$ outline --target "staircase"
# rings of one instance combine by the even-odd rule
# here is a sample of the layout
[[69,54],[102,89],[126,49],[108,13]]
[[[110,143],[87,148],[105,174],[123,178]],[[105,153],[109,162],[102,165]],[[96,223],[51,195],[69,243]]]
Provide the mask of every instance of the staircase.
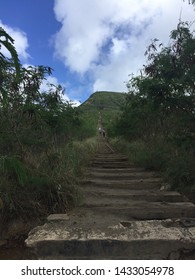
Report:
[[46,223],[42,226],[33,229],[29,234],[26,244],[30,247],[37,258],[42,259],[181,259],[183,253],[195,250],[195,205],[186,198],[177,192],[164,190],[162,179],[155,172],[147,171],[142,168],[138,168],[130,164],[126,156],[118,153],[114,152],[107,142],[101,139],[99,143],[99,147],[96,156],[90,164],[85,177],[81,182],[80,188],[81,198],[81,202],[74,210],[67,214],[50,215]]

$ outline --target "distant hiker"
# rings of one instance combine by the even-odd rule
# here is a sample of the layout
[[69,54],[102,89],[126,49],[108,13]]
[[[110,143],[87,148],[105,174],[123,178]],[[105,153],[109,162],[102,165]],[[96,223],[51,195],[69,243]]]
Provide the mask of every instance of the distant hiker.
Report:
[[103,128],[99,127],[99,134],[101,137],[102,133],[102,129]]
[[106,136],[105,131],[106,130],[102,129],[102,136],[105,137]]

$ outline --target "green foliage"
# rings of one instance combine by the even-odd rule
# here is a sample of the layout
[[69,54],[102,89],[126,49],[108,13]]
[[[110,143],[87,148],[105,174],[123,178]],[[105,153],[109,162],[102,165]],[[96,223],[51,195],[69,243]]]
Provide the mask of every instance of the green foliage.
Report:
[[175,30],[171,31],[171,42],[169,47],[165,47],[161,44],[157,45],[158,40],[156,38],[148,48],[146,54],[148,57],[148,64],[145,65],[141,76],[131,78],[128,84],[129,93],[127,97],[126,107],[124,107],[122,116],[117,125],[120,133],[130,137],[147,139],[160,134],[170,138],[175,138],[182,134],[183,138],[188,137],[193,135],[194,127],[194,117],[195,103],[194,84],[195,70],[194,66],[195,60],[195,39],[190,32],[187,23],[180,22]]
[[27,181],[28,176],[28,172],[26,168],[19,158],[15,157],[1,156],[0,159],[0,171],[2,176],[11,176],[14,178],[16,178],[17,182],[20,186],[24,186],[24,185]]
[[121,116],[118,120],[114,128],[116,136],[121,136],[131,143],[125,146],[135,163],[139,163],[147,168],[160,170],[171,184],[174,188],[187,189],[189,185],[194,185],[195,181],[195,172],[194,168],[195,152],[195,91],[194,87],[195,81],[195,37],[190,31],[188,22],[179,22],[176,29],[171,32],[169,46],[165,47],[155,38],[145,53],[147,57],[147,63],[141,72],[141,75],[136,77],[132,76],[127,85],[129,92],[126,99],[126,103],[123,108]]
[[[81,135],[82,131],[91,130],[90,126],[86,128],[85,123],[81,117],[80,110],[72,107],[71,103],[62,101],[64,90],[60,85],[56,86],[52,84],[48,85],[47,93],[40,90],[43,80],[53,73],[50,67],[41,66],[24,68],[20,65],[17,54],[14,47],[14,41],[4,30],[0,29],[0,46],[6,47],[11,55],[11,59],[7,58],[0,52],[0,174],[1,178],[0,185],[0,197],[4,205],[1,216],[5,221],[17,217],[33,217],[58,212],[65,212],[70,208],[77,203],[78,197],[78,179],[82,174],[82,169],[93,150],[95,143],[91,144],[83,140],[89,136],[86,132]],[[76,144],[75,140],[83,139],[82,144]]]
[[[1,27],[0,28],[0,50],[2,46],[2,45],[9,51],[12,57],[13,62],[15,67],[16,72],[16,76],[18,80],[20,76],[20,63],[18,57],[18,55],[13,44],[14,44],[14,41],[12,37]],[[0,54],[0,69],[2,69],[2,65],[3,66],[8,62],[1,52]]]

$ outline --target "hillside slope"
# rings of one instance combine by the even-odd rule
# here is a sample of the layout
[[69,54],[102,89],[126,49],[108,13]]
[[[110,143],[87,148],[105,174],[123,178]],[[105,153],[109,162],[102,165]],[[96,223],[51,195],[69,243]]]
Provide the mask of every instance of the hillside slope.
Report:
[[112,124],[120,114],[120,109],[123,104],[124,104],[126,95],[125,93],[115,92],[101,91],[93,93],[84,103],[82,103],[79,107],[82,112],[82,117],[85,122],[86,122],[93,132],[93,134],[96,134],[97,130],[98,119],[99,113],[100,112],[102,117],[102,121],[103,127],[107,130],[108,134]]
[[84,103],[83,103],[79,106],[83,109],[92,110],[116,110],[120,109],[121,105],[123,105],[125,98],[125,93],[115,92],[101,91],[93,93]]

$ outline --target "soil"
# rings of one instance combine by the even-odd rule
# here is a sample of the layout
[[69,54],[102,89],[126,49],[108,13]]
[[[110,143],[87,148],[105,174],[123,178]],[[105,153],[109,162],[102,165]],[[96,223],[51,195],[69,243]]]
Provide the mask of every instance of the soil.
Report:
[[29,231],[33,228],[44,223],[45,219],[46,218],[42,217],[41,218],[37,218],[33,219],[27,221],[23,219],[22,218],[11,221],[4,226],[3,231],[1,227],[0,246],[0,260],[18,260],[33,259],[32,252],[27,247],[25,243],[25,240],[28,236]]

